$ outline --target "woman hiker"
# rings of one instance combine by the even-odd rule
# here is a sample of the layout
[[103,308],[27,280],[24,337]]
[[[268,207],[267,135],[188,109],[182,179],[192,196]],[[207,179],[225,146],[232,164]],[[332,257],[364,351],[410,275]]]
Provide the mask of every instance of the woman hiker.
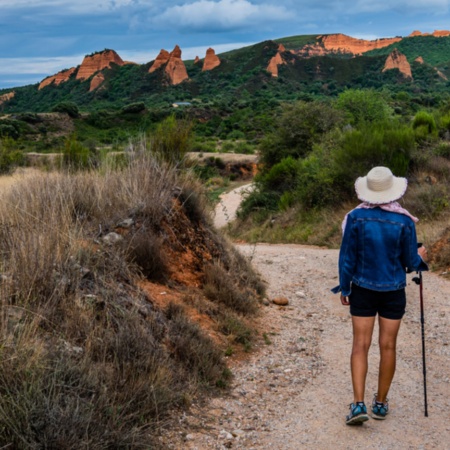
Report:
[[339,285],[332,290],[335,293],[341,292],[341,304],[350,306],[350,313],[352,317],[353,339],[351,358],[351,370],[354,398],[350,406],[350,411],[346,418],[346,425],[360,425],[369,419],[364,401],[366,376],[368,368],[368,353],[372,338],[376,315],[378,314],[380,359],[377,392],[374,396],[371,409],[371,416],[376,419],[385,419],[389,411],[387,395],[394,375],[396,363],[396,340],[406,303],[405,290],[407,272],[429,270],[426,261],[427,251],[422,245],[418,248],[415,225],[418,219],[413,216],[397,202],[405,193],[407,186],[407,179],[393,176],[390,169],[383,167],[375,167],[364,177],[358,178],[355,183],[356,195],[363,202],[347,214],[342,224],[343,236],[339,257]]

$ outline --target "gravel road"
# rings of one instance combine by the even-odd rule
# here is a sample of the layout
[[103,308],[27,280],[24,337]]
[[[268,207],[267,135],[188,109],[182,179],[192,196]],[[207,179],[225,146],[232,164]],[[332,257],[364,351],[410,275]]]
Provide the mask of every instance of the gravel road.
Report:
[[[172,449],[311,449],[450,449],[450,338],[449,333],[450,311],[450,283],[434,273],[424,273],[424,292],[429,418],[424,417],[419,291],[409,275],[407,289],[408,307],[399,335],[397,370],[390,394],[391,413],[385,421],[370,420],[360,427],[348,427],[344,422],[352,396],[349,365],[351,345],[351,324],[348,308],[341,305],[338,296],[331,294],[330,288],[337,284],[337,267],[338,251],[299,245],[238,245],[269,284],[268,295],[270,299],[282,296],[289,298],[289,305],[282,308],[271,303],[263,307],[259,320],[260,338],[249,358],[232,364],[234,379],[230,393],[223,397],[212,398],[205,404],[194,404],[188,413],[179,418],[179,428],[166,431],[164,442]],[[378,359],[377,335],[371,348],[366,400],[369,404],[376,388]]]

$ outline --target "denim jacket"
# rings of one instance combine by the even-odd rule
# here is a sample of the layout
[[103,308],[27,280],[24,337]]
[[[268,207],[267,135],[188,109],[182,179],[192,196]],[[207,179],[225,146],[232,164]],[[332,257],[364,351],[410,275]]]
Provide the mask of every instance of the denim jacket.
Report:
[[351,283],[365,288],[377,291],[392,291],[401,289],[406,286],[406,273],[413,271],[427,271],[428,267],[417,253],[417,240],[414,222],[409,216],[376,208],[367,209],[355,209],[348,214],[339,256],[339,285],[331,290],[335,293],[341,292],[345,297],[351,293]]

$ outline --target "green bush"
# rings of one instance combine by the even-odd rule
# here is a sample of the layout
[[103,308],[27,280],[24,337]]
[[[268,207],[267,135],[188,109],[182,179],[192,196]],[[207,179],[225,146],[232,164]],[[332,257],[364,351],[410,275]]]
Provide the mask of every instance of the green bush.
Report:
[[253,154],[254,152],[254,147],[246,142],[238,142],[236,146],[235,152],[241,154]]
[[318,142],[323,135],[342,123],[342,114],[327,103],[319,102],[313,102],[309,103],[302,101],[291,104],[284,105],[275,125],[275,131],[267,136],[261,143],[261,161],[268,170],[283,159],[290,156],[297,158],[307,155],[311,150],[315,142]]
[[269,172],[257,178],[257,182],[261,183],[265,189],[281,193],[290,190],[295,190],[295,189],[299,182],[299,168],[301,163],[297,160],[291,157],[287,157],[277,164],[272,167]]
[[429,113],[425,111],[420,111],[415,115],[412,126],[414,130],[415,129],[419,127],[426,127],[428,134],[436,134],[437,130],[436,122],[432,114]]
[[136,114],[145,111],[146,107],[144,102],[137,102],[135,103],[129,104],[122,107],[122,113]]
[[182,161],[187,153],[191,150],[192,140],[192,122],[184,119],[176,119],[174,115],[172,115],[163,120],[157,127],[155,131],[149,135],[149,147],[151,152],[166,161],[171,163],[176,164]]
[[0,173],[3,174],[11,172],[15,167],[25,165],[25,158],[23,152],[19,150],[17,150],[15,142],[12,138],[5,137],[2,139],[0,139]]
[[75,103],[67,101],[68,102],[61,102],[55,105],[52,109],[53,112],[59,112],[68,114],[70,117],[74,118],[78,118],[79,116],[79,111],[78,107]]
[[97,160],[96,155],[72,136],[66,139],[63,150],[62,164],[64,168],[71,170],[77,170],[91,168],[97,165]]
[[387,120],[393,115],[393,111],[384,98],[382,94],[372,89],[365,89],[361,90],[355,89],[349,89],[339,94],[336,102],[336,106],[347,114],[350,121],[353,125],[358,125],[367,122],[374,122]]

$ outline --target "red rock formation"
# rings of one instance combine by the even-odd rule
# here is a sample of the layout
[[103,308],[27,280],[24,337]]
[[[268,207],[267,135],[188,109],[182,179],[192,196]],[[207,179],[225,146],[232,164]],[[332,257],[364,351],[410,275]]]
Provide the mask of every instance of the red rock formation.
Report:
[[390,54],[387,59],[383,68],[382,72],[393,69],[397,68],[405,77],[412,79],[412,74],[410,65],[405,55],[401,53],[395,48]]
[[166,50],[165,49],[161,49],[160,53],[159,53],[150,69],[149,68],[149,73],[152,73],[163,65],[167,63],[170,57],[170,53]]
[[273,77],[278,77],[278,65],[282,65],[287,63],[283,60],[281,53],[287,50],[285,48],[282,44],[279,44],[277,54],[273,57],[271,59],[266,69],[267,71],[271,73]]
[[343,34],[334,34],[328,35],[318,36],[316,44],[303,46],[300,50],[292,51],[295,54],[306,57],[315,56],[321,56],[334,53],[344,53],[356,55],[360,55],[371,50],[382,48],[402,40],[402,37],[377,39],[370,41],[361,39],[357,39]]
[[104,69],[110,67],[112,63],[114,63],[120,66],[124,65],[123,61],[117,53],[113,50],[107,50],[91,55],[85,56],[85,57],[79,69],[77,74],[76,79],[81,80],[86,79],[90,77],[94,74]]
[[174,49],[170,54],[170,56],[165,68],[165,72],[168,76],[171,85],[176,85],[189,78],[187,73],[186,68],[181,58],[182,51],[177,44]]
[[433,36],[438,37],[445,37],[450,36],[450,31],[444,30],[435,30],[432,34]]
[[220,65],[221,62],[220,59],[215,53],[214,49],[210,48],[208,48],[206,52],[206,54],[203,65],[202,71],[206,71],[211,70]]
[[0,104],[1,106],[4,102],[5,103],[10,100],[15,96],[15,92],[14,91],[1,95],[0,96]]
[[343,34],[336,34],[332,35],[323,36],[322,41],[325,50],[347,53],[351,53],[355,55],[360,55],[368,51],[385,47],[402,40],[400,37],[379,39],[369,41],[350,37]]
[[90,86],[89,92],[90,92],[96,89],[104,82],[105,78],[103,74],[103,73],[100,72],[95,75],[94,76],[91,81]]
[[424,34],[417,30],[413,31],[408,37],[410,37],[423,36]]
[[198,64],[200,61],[200,60],[199,56],[196,56],[194,62],[194,64]]
[[38,89],[40,90],[46,86],[47,86],[53,83],[56,85],[58,85],[68,80],[72,74],[76,71],[76,68],[71,68],[59,72],[55,75],[45,78],[40,84]]
[[413,61],[420,63],[420,64],[424,64],[424,61],[422,57],[420,56],[418,57]]

